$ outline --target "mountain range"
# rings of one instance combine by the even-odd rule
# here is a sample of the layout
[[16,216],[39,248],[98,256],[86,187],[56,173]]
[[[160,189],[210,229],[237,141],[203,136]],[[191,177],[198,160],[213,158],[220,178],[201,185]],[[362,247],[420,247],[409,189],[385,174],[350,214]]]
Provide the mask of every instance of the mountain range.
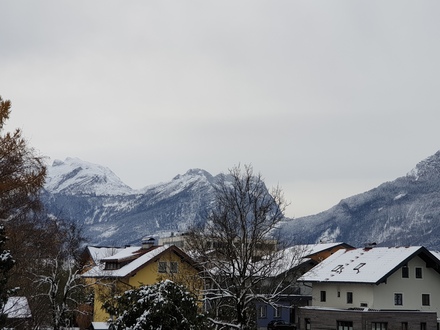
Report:
[[298,237],[304,237],[307,242],[332,241],[343,241],[352,245],[357,246],[373,243],[385,246],[397,246],[420,245],[436,250],[440,250],[440,151],[415,165],[417,166],[406,175],[390,182],[386,182],[371,190],[342,200],[330,209],[315,215],[300,218],[285,224],[285,230],[294,233]]
[[133,190],[121,181],[112,171],[105,167],[80,160],[76,158],[68,158],[64,161],[56,160],[48,168],[48,174],[42,199],[47,210],[56,217],[74,222],[83,229],[86,239],[92,244],[122,245],[126,244],[139,243],[143,237],[160,233],[184,231],[192,224],[203,220],[213,200],[213,185],[218,178],[201,169],[192,169],[181,175],[177,175],[169,182],[148,186],[140,190]]
[[[47,210],[57,217],[76,222],[84,231],[85,236],[91,244],[110,245],[120,245],[138,243],[144,236],[184,231],[192,224],[204,220],[213,202],[214,186],[219,177],[200,169],[191,169],[182,175],[178,175],[169,182],[148,186],[140,190],[133,190],[125,184],[108,168],[86,162],[76,158],[68,158],[64,161],[56,160],[48,169],[48,175],[42,198]],[[294,219],[287,219],[282,224],[282,231],[291,242],[298,243],[309,243],[342,241],[357,247],[374,242],[380,245],[393,246],[422,245],[440,251],[440,151],[416,165],[407,175],[382,184],[366,192],[346,198],[331,208],[318,214]]]

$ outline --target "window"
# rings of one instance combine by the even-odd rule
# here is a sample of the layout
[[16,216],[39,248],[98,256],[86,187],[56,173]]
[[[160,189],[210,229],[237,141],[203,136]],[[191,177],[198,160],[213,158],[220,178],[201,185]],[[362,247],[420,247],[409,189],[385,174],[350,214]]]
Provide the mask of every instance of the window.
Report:
[[267,306],[265,305],[260,305],[259,307],[258,314],[259,318],[266,318],[267,316]]
[[427,328],[427,326],[426,322],[421,322],[420,325],[420,330],[426,330]]
[[158,272],[161,273],[166,273],[166,262],[163,262],[159,261],[158,266]]
[[280,318],[282,313],[282,307],[278,306],[276,307],[274,307],[274,318]]
[[337,291],[337,296],[339,299],[340,295],[340,291]]
[[106,262],[105,264],[105,268],[103,269],[108,270],[114,270],[118,269],[118,263],[116,262]]
[[353,292],[347,292],[347,304],[352,304],[353,302]]
[[372,322],[372,330],[387,330],[387,323],[385,322]]
[[408,322],[402,322],[401,325],[401,330],[408,330]]
[[415,277],[419,279],[423,278],[422,277],[422,268],[420,267],[416,267],[415,270]]
[[305,318],[305,329],[307,330],[311,330],[311,323],[309,318]]
[[320,301],[322,302],[326,302],[326,291],[320,291]]
[[407,264],[405,264],[402,268],[402,278],[409,278],[409,268]]
[[394,305],[398,306],[402,306],[403,304],[403,294],[401,293],[395,293],[394,296]]
[[337,321],[337,330],[353,330],[353,322],[351,321]]
[[430,306],[430,294],[422,294],[422,306]]
[[177,273],[178,271],[178,263],[176,262],[170,262],[170,272],[173,273]]

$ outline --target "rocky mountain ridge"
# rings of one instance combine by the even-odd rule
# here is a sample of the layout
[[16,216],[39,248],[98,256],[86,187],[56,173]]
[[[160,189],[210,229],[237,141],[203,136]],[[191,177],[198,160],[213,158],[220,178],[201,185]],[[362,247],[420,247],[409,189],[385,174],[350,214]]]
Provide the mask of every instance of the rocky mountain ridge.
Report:
[[[76,222],[83,227],[90,243],[119,245],[137,243],[142,237],[160,232],[171,232],[184,231],[192,223],[204,220],[213,200],[214,185],[218,178],[201,169],[193,169],[175,177],[171,181],[146,187],[140,190],[134,190],[127,186],[107,168],[69,157],[64,162],[56,160],[50,168],[43,200],[48,210],[57,217],[62,217]],[[342,241],[358,247],[371,242],[390,246],[423,245],[429,248],[440,250],[440,151],[421,162],[405,176],[383,184],[366,192],[343,199],[335,206],[318,214],[285,221],[282,225],[282,231],[291,242],[298,243],[330,242]]]
[[380,245],[390,246],[422,245],[434,249],[440,249],[440,151],[420,162],[407,175],[390,182],[386,182],[373,189],[361,194],[355,195],[342,200],[336,205],[328,210],[315,215],[299,218],[285,224],[285,230],[294,233],[298,237],[304,237],[309,241],[342,241],[357,246],[362,246],[370,242],[376,242]]
[[91,244],[104,244],[121,245],[135,243],[139,243],[144,236],[166,231],[184,231],[191,223],[202,221],[213,198],[213,186],[218,177],[214,177],[204,170],[192,169],[182,175],[178,175],[169,182],[161,183],[146,187],[140,190],[134,190],[127,186],[109,169],[74,158],[68,158],[64,161],[56,160],[53,165],[48,167],[48,177],[43,196],[43,202],[50,213],[57,217],[73,221],[83,228],[86,237]]

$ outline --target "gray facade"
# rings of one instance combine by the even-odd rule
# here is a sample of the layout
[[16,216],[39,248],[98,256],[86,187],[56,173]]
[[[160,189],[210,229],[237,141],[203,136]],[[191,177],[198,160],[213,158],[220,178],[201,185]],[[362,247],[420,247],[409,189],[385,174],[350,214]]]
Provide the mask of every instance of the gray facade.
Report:
[[430,311],[376,310],[362,309],[355,309],[351,310],[343,309],[336,309],[317,307],[302,307],[299,312],[300,322],[298,329],[309,330],[404,330],[437,330],[437,316],[436,312]]

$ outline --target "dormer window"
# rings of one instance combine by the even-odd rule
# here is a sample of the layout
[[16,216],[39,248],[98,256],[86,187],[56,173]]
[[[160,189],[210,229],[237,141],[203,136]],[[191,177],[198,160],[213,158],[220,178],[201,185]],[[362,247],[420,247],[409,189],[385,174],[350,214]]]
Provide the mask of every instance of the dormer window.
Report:
[[109,261],[105,263],[105,268],[103,269],[108,270],[115,270],[119,268],[117,262],[111,262]]

